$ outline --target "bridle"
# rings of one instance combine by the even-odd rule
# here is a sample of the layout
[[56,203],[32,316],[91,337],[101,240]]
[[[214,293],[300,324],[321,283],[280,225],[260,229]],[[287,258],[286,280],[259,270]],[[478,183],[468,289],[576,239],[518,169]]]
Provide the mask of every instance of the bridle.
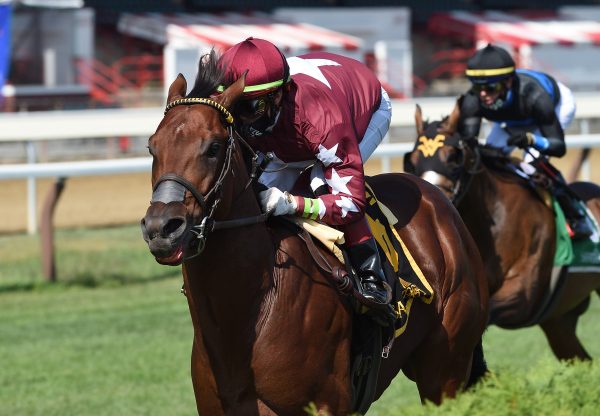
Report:
[[[235,199],[251,185],[259,175],[260,165],[260,157],[241,136],[234,131],[234,116],[223,106],[210,98],[181,98],[168,103],[163,115],[176,106],[183,105],[205,105],[216,109],[222,116],[223,121],[228,133],[227,146],[224,162],[217,179],[209,191],[205,194],[200,193],[191,182],[183,177],[174,173],[163,174],[156,182],[153,187],[154,193],[160,184],[168,181],[172,181],[182,186],[191,193],[202,209],[203,216],[199,224],[192,226],[189,230],[193,233],[198,244],[197,253],[185,259],[191,259],[201,253],[204,249],[208,235],[215,230],[232,228],[265,222],[270,213],[264,213],[259,215],[230,220],[217,221],[213,219],[217,207],[221,200],[223,184],[229,173],[233,171],[232,162],[236,139],[245,146],[252,156],[252,165],[248,181],[243,189]],[[212,198],[212,204],[207,204]]]

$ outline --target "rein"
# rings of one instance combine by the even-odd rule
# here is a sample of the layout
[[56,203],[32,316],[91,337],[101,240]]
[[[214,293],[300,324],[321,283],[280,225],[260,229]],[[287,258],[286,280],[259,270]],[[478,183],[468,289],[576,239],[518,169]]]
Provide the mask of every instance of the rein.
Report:
[[[213,216],[217,207],[221,200],[221,195],[223,184],[229,172],[233,172],[231,163],[235,149],[235,136],[248,150],[252,156],[252,167],[249,179],[244,188],[236,198],[244,192],[257,177],[260,166],[260,157],[240,135],[235,133],[233,127],[234,119],[232,115],[224,106],[209,98],[181,98],[168,103],[164,112],[164,116],[171,109],[179,105],[192,105],[197,104],[206,105],[215,109],[223,115],[223,120],[228,132],[228,139],[225,160],[219,175],[212,188],[205,194],[200,193],[191,182],[181,176],[174,173],[166,173],[157,180],[153,188],[153,193],[163,181],[173,181],[181,185],[192,194],[202,209],[203,213],[209,212],[203,216],[200,224],[191,227],[190,231],[195,234],[198,245],[197,253],[187,259],[195,257],[201,253],[204,249],[208,235],[213,231],[221,229],[228,229],[261,223],[267,220],[269,213],[264,213],[254,216],[228,220],[216,221]],[[206,202],[214,195],[214,199],[210,208]]]
[[466,160],[463,160],[463,168],[454,188],[452,190],[451,202],[457,207],[469,188],[475,174],[482,172],[482,156],[478,145],[471,147],[461,139],[458,144],[458,148],[464,155],[467,148],[473,151],[473,163],[469,168],[465,167]]

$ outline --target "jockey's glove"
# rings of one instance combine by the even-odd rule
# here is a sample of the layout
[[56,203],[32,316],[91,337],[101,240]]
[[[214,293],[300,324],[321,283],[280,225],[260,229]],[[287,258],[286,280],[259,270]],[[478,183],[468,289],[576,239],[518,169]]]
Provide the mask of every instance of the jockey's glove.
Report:
[[295,214],[298,206],[295,198],[287,192],[283,192],[276,187],[272,187],[259,193],[259,201],[263,211],[275,216]]
[[515,146],[523,149],[524,148],[533,146],[535,142],[535,138],[533,134],[529,132],[523,132],[517,133],[512,135],[507,141],[507,146]]

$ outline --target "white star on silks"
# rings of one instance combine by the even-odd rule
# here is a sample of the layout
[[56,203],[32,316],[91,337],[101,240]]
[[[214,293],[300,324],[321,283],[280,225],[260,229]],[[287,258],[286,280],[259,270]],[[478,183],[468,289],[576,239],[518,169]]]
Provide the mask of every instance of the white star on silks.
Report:
[[337,142],[331,149],[328,149],[322,145],[319,145],[319,152],[316,157],[325,165],[323,166],[328,166],[333,163],[340,163],[342,160],[336,156],[338,144]]
[[345,218],[348,212],[359,212],[358,208],[356,206],[349,197],[342,196],[341,195],[340,200],[335,201],[336,205],[337,205],[341,208],[342,214],[342,218]]
[[325,178],[326,182],[332,189],[332,193],[335,195],[339,193],[343,193],[348,195],[352,195],[352,194],[346,185],[352,178],[353,176],[349,175],[341,178],[335,169],[332,168],[331,179]]
[[324,59],[305,59],[298,57],[291,57],[287,59],[287,61],[290,67],[290,76],[296,74],[304,74],[313,78],[321,82],[331,89],[331,86],[319,68],[321,66],[340,66],[342,65],[332,60]]

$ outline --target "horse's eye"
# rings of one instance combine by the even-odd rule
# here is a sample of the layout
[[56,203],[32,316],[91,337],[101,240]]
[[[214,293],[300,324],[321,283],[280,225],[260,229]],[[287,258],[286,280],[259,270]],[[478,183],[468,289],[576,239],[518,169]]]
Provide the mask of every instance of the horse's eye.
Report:
[[211,143],[206,153],[207,157],[212,158],[216,157],[218,155],[221,148],[221,144],[216,142],[212,142],[214,143]]

